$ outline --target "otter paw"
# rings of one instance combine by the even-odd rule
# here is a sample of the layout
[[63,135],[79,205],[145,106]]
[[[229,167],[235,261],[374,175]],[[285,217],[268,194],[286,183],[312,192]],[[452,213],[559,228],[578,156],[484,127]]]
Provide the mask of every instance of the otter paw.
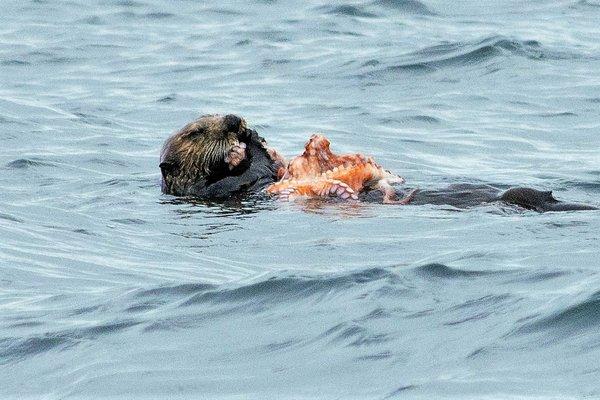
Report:
[[228,165],[230,170],[231,170],[238,166],[246,157],[246,143],[240,142],[233,146],[230,150],[228,154],[225,158],[225,161]]

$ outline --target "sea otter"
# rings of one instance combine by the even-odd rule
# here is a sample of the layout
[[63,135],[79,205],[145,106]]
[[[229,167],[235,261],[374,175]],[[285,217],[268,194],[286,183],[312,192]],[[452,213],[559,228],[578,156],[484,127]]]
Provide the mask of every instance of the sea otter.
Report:
[[255,131],[248,128],[244,119],[234,115],[205,115],[188,124],[167,139],[161,152],[160,163],[162,178],[161,186],[164,193],[179,196],[192,196],[211,199],[227,198],[238,193],[257,192],[277,179],[278,170],[285,165],[284,159],[274,150],[268,147],[266,141]]
[[382,168],[371,159],[360,154],[336,155],[330,151],[328,139],[321,135],[313,135],[306,144],[304,152],[287,164],[278,152],[268,147],[266,141],[255,131],[248,128],[244,119],[234,115],[206,115],[184,127],[167,140],[161,153],[162,189],[164,193],[179,196],[192,196],[207,199],[224,199],[238,194],[267,193],[287,200],[300,196],[318,197],[333,196],[343,199],[360,199],[364,201],[403,204],[437,204],[465,208],[491,202],[502,202],[541,212],[548,211],[597,210],[594,206],[575,203],[566,203],[555,199],[551,193],[529,188],[511,188],[505,191],[489,185],[461,184],[437,190],[411,190],[406,193],[393,189],[391,183],[402,183],[403,179]]

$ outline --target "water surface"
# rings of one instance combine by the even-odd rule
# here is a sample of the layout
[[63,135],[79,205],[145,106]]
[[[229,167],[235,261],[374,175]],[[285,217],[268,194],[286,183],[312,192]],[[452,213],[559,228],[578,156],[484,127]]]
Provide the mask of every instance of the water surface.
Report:
[[594,1],[460,2],[393,0],[362,2],[163,2],[156,0],[28,1],[3,3],[0,32],[0,397],[8,399],[165,398],[331,399],[438,398],[600,398],[600,312],[599,212],[534,213],[493,204],[462,211],[446,207],[256,201],[216,203],[188,202],[160,194],[158,155],[166,136],[203,113],[238,113],[285,155],[295,155],[312,132],[324,132],[336,151],[364,151],[417,187],[438,187],[457,182],[529,186],[552,191],[562,200],[597,203],[600,192],[600,4]]

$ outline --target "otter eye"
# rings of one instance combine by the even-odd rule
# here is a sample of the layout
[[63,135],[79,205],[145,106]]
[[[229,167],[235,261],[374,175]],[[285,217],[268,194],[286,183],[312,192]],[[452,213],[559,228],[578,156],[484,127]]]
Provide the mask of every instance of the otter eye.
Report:
[[204,135],[206,130],[206,128],[202,127],[194,127],[196,128],[188,132],[188,136],[190,137],[194,137]]

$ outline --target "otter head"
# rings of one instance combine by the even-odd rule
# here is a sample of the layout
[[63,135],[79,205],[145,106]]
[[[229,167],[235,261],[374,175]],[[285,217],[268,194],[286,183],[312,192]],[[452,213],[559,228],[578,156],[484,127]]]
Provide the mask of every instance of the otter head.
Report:
[[[227,157],[232,148],[247,140],[249,133],[244,119],[234,115],[206,115],[193,122],[186,125],[167,140],[161,152],[160,165],[162,176],[162,189],[164,193],[178,195],[187,195],[193,185],[205,185],[218,180],[227,175],[235,174],[227,164]],[[240,169],[245,168],[241,164]]]

